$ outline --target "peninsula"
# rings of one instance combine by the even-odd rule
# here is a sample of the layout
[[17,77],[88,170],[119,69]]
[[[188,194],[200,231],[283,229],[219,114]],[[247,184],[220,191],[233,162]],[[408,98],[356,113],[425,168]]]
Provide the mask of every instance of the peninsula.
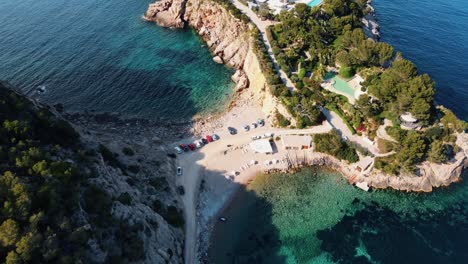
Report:
[[[408,192],[429,192],[461,181],[468,164],[468,147],[467,122],[458,119],[449,109],[434,102],[435,82],[390,45],[380,41],[379,26],[370,0],[159,0],[150,4],[141,21],[135,18],[137,23],[146,27],[146,21],[171,29],[191,28],[202,38],[212,53],[212,63],[224,64],[233,70],[234,95],[224,112],[182,121],[174,120],[121,119],[110,114],[84,111],[75,113],[67,112],[61,104],[51,106],[30,95],[54,92],[47,86],[29,87],[27,96],[8,83],[0,80],[0,202],[0,260],[6,263],[209,263],[207,251],[214,224],[239,224],[229,216],[220,214],[239,191],[260,175],[271,184],[275,173],[282,173],[287,182],[306,166],[334,171],[332,184],[339,185],[344,194],[349,190],[348,203],[359,204],[356,193],[368,197],[381,194],[380,189]],[[334,220],[342,241],[352,248],[347,254],[353,255],[358,248],[340,235],[351,237],[341,227],[351,225],[346,203],[337,195],[332,203],[336,204]],[[304,202],[328,211],[330,203],[319,201],[323,190],[317,189],[319,194]],[[456,218],[463,218],[462,206],[456,205],[453,218],[443,218],[458,234]],[[138,78],[154,73],[146,69],[130,72]],[[262,235],[263,241],[280,244],[280,238]],[[318,215],[315,211],[311,218],[296,217],[300,226]],[[359,244],[358,258],[366,258],[365,245]],[[410,221],[409,227],[422,242],[422,236]],[[392,224],[399,227],[398,213],[392,213]],[[424,240],[439,255],[440,248]],[[309,196],[311,189],[303,188],[301,195]],[[135,50],[145,56],[154,50]],[[331,226],[317,225],[314,232]],[[432,197],[437,207],[441,206],[437,197]],[[326,244],[335,247],[335,237]],[[387,215],[374,210],[385,221]],[[348,222],[336,223],[344,215]],[[299,244],[303,246],[301,237],[293,237]],[[131,89],[139,85],[129,81]],[[298,201],[293,207],[303,209]],[[460,196],[450,196],[450,202]],[[413,199],[405,203],[412,207]],[[332,231],[322,231],[322,237]],[[267,210],[268,217],[274,214]]]
[[[338,171],[352,183],[363,188],[391,188],[404,191],[429,192],[435,187],[445,186],[459,181],[463,171],[468,165],[468,138],[465,132],[466,122],[458,120],[449,109],[434,104],[434,83],[427,74],[419,74],[416,66],[387,44],[379,41],[378,27],[370,1],[326,0],[313,7],[300,3],[282,4],[278,13],[270,5],[234,0],[203,1],[199,0],[162,0],[150,5],[144,19],[172,28],[192,27],[205,41],[214,54],[214,60],[237,70],[233,77],[238,92],[227,112],[193,128],[194,137],[175,142],[173,146],[190,143],[206,135],[217,134],[221,139],[217,142],[211,143],[194,153],[180,155],[177,161],[186,174],[179,180],[187,192],[183,198],[187,222],[186,231],[186,260],[189,264],[196,258],[197,238],[201,239],[201,248],[208,238],[203,237],[212,219],[234,191],[236,183],[247,184],[257,173],[275,171],[293,171],[302,166],[325,166]],[[266,136],[266,147],[256,148],[256,138]],[[267,125],[257,128],[255,121],[265,119]],[[228,126],[240,131],[235,135],[229,135]],[[205,191],[198,192],[201,181]]]

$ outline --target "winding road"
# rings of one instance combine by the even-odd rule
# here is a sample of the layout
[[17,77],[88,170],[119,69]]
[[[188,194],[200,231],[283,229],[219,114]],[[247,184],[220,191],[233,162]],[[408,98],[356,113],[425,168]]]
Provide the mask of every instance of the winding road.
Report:
[[260,32],[262,36],[263,41],[268,53],[272,60],[276,71],[279,73],[281,79],[286,86],[290,90],[296,90],[294,83],[290,80],[285,72],[281,70],[273,52],[272,47],[267,37],[266,32],[268,27],[277,23],[269,20],[262,20],[250,9],[239,1],[237,0],[230,0],[241,12],[249,17],[252,23],[256,25]]

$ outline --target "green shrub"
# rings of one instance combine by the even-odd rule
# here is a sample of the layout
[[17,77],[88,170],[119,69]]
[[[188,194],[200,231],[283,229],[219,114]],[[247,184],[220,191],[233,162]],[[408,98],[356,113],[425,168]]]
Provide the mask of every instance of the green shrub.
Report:
[[135,153],[132,149],[128,147],[124,147],[122,150],[123,154],[127,155],[128,156],[134,156],[135,154]]
[[338,158],[338,159],[345,160],[352,163],[359,161],[359,157],[357,154],[355,149],[342,140],[340,135],[335,131],[325,134],[318,134],[314,136],[314,146],[316,151],[329,154]]
[[307,73],[305,68],[302,68],[299,70],[298,77],[301,81],[305,76],[306,74]]
[[344,77],[342,78],[346,78],[348,79],[354,76],[355,72],[354,68],[350,67],[341,67],[340,71],[339,72],[340,76]]
[[286,127],[290,125],[291,124],[289,120],[287,119],[281,114],[277,111],[275,115],[276,120],[279,127]]
[[129,193],[125,192],[126,193],[121,194],[118,198],[117,200],[121,202],[122,204],[127,205],[131,205],[132,201],[132,199]]
[[105,146],[102,144],[100,144],[98,148],[99,153],[101,153],[101,155],[103,158],[103,160],[111,166],[117,168],[125,169],[122,163],[117,159],[116,155]]

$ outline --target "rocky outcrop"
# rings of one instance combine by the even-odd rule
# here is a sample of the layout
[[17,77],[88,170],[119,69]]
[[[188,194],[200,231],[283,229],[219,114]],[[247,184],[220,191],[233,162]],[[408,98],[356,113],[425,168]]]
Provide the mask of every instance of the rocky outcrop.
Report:
[[371,0],[368,0],[366,6],[366,10],[368,13],[360,20],[363,24],[362,30],[366,36],[367,37],[372,39],[376,41],[380,41],[380,27],[377,21],[377,19],[375,15],[375,11],[372,5]]
[[186,0],[163,0],[149,5],[148,9],[144,16],[145,20],[154,21],[160,25],[165,27],[174,28],[180,28],[184,27],[185,23],[182,18],[184,12]]
[[373,170],[369,169],[363,172],[357,170],[355,164],[349,164],[334,157],[327,154],[312,152],[306,164],[300,166],[319,166],[328,168],[336,171],[342,174],[348,180],[352,179],[352,183],[365,182],[371,187],[378,189],[386,189],[390,188],[401,191],[414,192],[430,192],[435,188],[447,186],[462,180],[462,176],[468,165],[468,134],[462,133],[457,135],[456,145],[460,147],[460,151],[456,155],[452,161],[442,164],[438,164],[429,162],[425,162],[418,166],[419,171],[418,175],[411,174],[395,175],[389,175],[377,170]]
[[[176,193],[175,178],[175,164],[173,159],[167,156],[167,150],[162,141],[156,138],[150,139],[145,136],[134,133],[132,138],[122,134],[104,129],[96,131],[86,128],[86,133],[81,133],[84,141],[88,146],[93,147],[98,143],[103,144],[113,153],[120,153],[118,160],[122,165],[118,167],[109,165],[102,157],[96,161],[94,178],[89,179],[89,183],[100,188],[111,198],[112,202],[110,213],[113,220],[102,227],[95,227],[91,225],[93,232],[107,233],[107,238],[103,238],[98,241],[91,241],[93,251],[90,255],[95,263],[107,263],[111,256],[120,254],[122,246],[131,247],[141,246],[143,256],[138,262],[145,263],[182,263],[184,237],[182,228],[174,224],[167,216],[168,208],[173,207],[172,212],[182,217],[181,200]],[[132,150],[132,154],[128,155],[121,153],[124,147]],[[128,236],[132,236],[131,241],[119,234],[125,233],[129,232]],[[77,127],[78,131],[84,128]]]
[[[153,21],[162,26],[167,27],[179,28],[185,26],[190,26],[201,36],[214,55],[213,60],[218,63],[223,63],[237,70],[231,79],[236,83],[235,91],[241,91],[247,88],[254,93],[256,98],[269,104],[266,98],[269,93],[265,93],[266,80],[262,73],[259,62],[252,48],[252,39],[250,35],[250,25],[245,23],[234,17],[222,6],[212,1],[194,0],[162,0],[150,5],[145,15],[146,20]],[[271,110],[271,107],[266,107],[266,111]]]

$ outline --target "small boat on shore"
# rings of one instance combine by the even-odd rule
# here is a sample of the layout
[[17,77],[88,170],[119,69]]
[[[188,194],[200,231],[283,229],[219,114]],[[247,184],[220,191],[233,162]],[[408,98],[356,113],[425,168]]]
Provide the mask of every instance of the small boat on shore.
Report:
[[227,220],[227,218],[223,217],[219,217],[219,220],[222,222],[226,222]]

